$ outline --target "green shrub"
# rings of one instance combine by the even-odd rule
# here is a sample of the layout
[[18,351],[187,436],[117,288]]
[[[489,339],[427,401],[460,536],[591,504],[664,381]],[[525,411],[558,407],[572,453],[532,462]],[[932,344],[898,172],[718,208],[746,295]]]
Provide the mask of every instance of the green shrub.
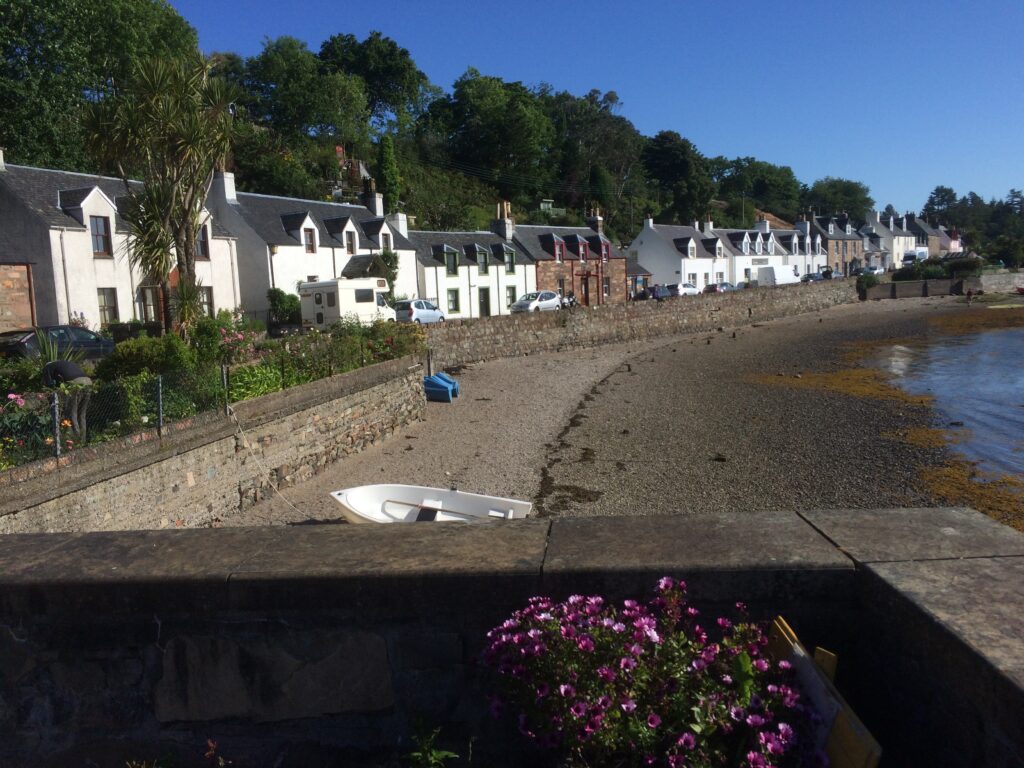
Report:
[[896,270],[892,275],[892,281],[896,282],[920,280],[920,269],[917,263],[915,263]]
[[253,398],[281,390],[282,379],[280,369],[275,366],[272,361],[265,361],[260,364],[240,367],[231,371],[229,388],[230,400],[234,402]]
[[174,334],[170,334],[157,338],[145,337],[126,341],[116,345],[113,353],[99,362],[96,368],[96,374],[98,378],[109,381],[124,376],[148,372],[154,374],[162,374],[176,371],[195,370],[197,363],[196,353],[187,344]]
[[192,332],[190,343],[196,353],[197,361],[201,362],[220,362],[221,331],[225,326],[219,318],[203,317],[196,325]]
[[877,285],[881,282],[876,274],[865,273],[858,276],[856,286],[858,291],[862,293],[868,291],[866,290]]
[[5,360],[0,368],[0,394],[31,392],[41,388],[42,362],[40,358],[15,358],[9,360]]
[[947,272],[943,265],[939,264],[926,264],[921,271],[921,279],[925,280],[942,279],[947,278]]
[[268,290],[267,295],[270,312],[270,323],[278,325],[287,324],[296,325],[301,324],[301,307],[299,297],[293,294],[286,293],[277,287]]
[[961,279],[968,276],[976,275],[981,273],[982,262],[978,259],[962,258],[949,260],[945,264],[947,272],[952,279]]

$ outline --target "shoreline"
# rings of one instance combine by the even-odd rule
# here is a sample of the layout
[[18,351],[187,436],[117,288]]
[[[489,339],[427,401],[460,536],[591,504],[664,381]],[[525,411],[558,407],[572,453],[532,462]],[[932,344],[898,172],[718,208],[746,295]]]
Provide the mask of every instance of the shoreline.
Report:
[[426,418],[379,444],[327,468],[324,472],[224,521],[222,525],[267,525],[339,521],[340,516],[328,494],[335,489],[378,482],[439,486],[533,500],[541,516],[688,514],[728,510],[743,514],[770,509],[820,509],[947,506],[958,501],[922,486],[924,472],[947,467],[956,460],[946,441],[919,439],[936,425],[927,404],[869,399],[828,387],[807,387],[803,376],[848,372],[865,350],[900,339],[930,340],[944,334],[928,319],[972,311],[953,298],[934,298],[861,303],[734,329],[474,364],[458,372],[464,395],[453,404],[427,403]]

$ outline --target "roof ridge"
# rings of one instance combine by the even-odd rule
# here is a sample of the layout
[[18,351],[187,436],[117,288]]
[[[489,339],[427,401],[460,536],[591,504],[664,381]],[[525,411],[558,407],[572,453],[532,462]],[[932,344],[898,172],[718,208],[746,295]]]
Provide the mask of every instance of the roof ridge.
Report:
[[[32,166],[25,166],[16,164],[6,163],[6,168],[11,169],[11,168],[50,173],[55,173],[78,176],[94,179],[101,179],[123,183],[124,180],[118,177],[106,176],[101,174],[72,171],[57,169],[43,168]],[[128,179],[129,183],[143,183],[138,179]]]
[[352,208],[361,208],[367,210],[366,206],[352,203],[340,203],[332,201],[323,201],[311,200],[307,198],[297,198],[288,196],[272,195],[263,193],[243,192],[236,192],[236,196],[243,195],[267,199],[295,201],[308,204],[325,205]]

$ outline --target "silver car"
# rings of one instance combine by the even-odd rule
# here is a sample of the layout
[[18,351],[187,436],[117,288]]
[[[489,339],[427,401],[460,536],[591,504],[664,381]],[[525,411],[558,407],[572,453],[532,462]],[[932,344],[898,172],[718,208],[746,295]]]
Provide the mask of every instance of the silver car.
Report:
[[558,293],[553,291],[540,291],[525,294],[510,306],[511,313],[517,313],[556,310],[562,308],[562,300]]
[[396,302],[395,307],[396,321],[401,322],[413,322],[422,324],[445,321],[445,317],[439,308],[429,301],[422,300],[405,300]]
[[700,292],[692,283],[683,283],[681,284],[670,284],[666,286],[668,291],[671,296],[697,296]]

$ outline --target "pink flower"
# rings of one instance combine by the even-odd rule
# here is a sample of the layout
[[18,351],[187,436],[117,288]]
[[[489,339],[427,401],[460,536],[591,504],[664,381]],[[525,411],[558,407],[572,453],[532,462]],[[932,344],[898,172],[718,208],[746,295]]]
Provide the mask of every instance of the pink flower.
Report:
[[659,591],[663,592],[671,590],[674,586],[674,582],[672,578],[668,577],[664,577],[659,580],[658,585]]
[[662,723],[660,716],[653,712],[649,714],[646,722],[649,728],[656,729]]
[[636,704],[634,700],[628,698],[623,700],[620,705],[623,711],[627,713],[631,713],[635,711],[636,707]]
[[682,734],[677,741],[677,745],[687,750],[693,750],[696,745],[696,736],[691,732],[687,732]]
[[559,686],[559,692],[562,697],[567,698],[574,697],[576,692],[575,689],[572,685],[567,684],[563,684]]
[[597,674],[600,679],[606,682],[611,682],[615,680],[617,676],[613,670],[606,666],[603,666],[597,669]]

